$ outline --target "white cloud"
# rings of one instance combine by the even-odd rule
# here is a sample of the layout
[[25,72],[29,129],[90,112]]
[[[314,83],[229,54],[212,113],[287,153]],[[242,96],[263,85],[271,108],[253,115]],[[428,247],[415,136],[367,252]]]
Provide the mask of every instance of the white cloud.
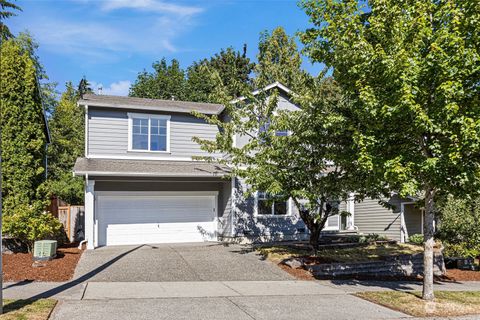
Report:
[[[85,61],[90,63],[95,62],[105,63],[120,57],[130,56],[134,54],[151,54],[160,55],[164,52],[170,53],[178,50],[175,44],[175,40],[194,26],[197,15],[203,12],[202,8],[194,6],[185,6],[164,1],[148,0],[107,0],[103,1],[77,0],[78,5],[89,10],[80,16],[63,16],[53,13],[49,16],[37,16],[30,20],[29,27],[33,32],[35,37],[44,49],[54,52],[64,52],[70,54],[74,57],[86,57]],[[130,9],[125,12],[116,12],[120,9]]]
[[197,14],[203,11],[203,9],[199,7],[178,5],[172,3],[168,3],[164,1],[148,0],[105,0],[102,5],[102,9],[106,11],[114,10],[119,9],[134,9],[153,12],[177,14],[177,15],[186,16]]
[[122,80],[120,81],[111,83],[110,85],[106,87],[101,83],[100,83],[93,81],[90,82],[91,87],[95,93],[99,94],[108,95],[127,96],[131,85],[131,81],[127,80]]

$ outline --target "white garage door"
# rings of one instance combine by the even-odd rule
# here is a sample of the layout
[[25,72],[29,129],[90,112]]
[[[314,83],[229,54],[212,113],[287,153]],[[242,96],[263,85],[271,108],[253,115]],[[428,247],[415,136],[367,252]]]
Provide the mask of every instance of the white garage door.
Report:
[[98,240],[98,246],[115,245],[192,242],[215,240],[215,223],[216,209],[215,196],[195,193],[137,193],[128,193],[110,192],[101,194],[97,197]]

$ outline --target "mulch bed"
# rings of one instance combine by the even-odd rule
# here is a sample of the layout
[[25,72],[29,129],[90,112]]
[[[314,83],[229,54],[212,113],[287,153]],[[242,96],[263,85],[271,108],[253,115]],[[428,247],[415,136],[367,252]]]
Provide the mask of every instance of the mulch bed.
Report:
[[298,269],[294,269],[282,263],[279,263],[278,266],[283,270],[291,275],[295,278],[299,280],[307,280],[311,281],[312,280],[316,280],[314,276],[308,271],[304,269],[300,268]]
[[44,266],[37,267],[33,267],[33,258],[31,253],[2,254],[3,262],[3,277],[4,281],[22,281],[26,280],[35,281],[52,281],[57,282],[70,280],[73,276],[76,265],[83,251],[72,244],[72,245],[64,247],[58,249],[56,258],[50,261],[41,261],[40,264]]
[[480,271],[463,270],[457,269],[448,269],[447,272],[446,276],[442,277],[442,281],[452,282],[457,281],[480,281]]

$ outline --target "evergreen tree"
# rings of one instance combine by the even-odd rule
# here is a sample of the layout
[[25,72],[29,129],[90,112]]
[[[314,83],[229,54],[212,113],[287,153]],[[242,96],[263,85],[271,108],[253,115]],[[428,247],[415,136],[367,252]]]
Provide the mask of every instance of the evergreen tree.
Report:
[[0,41],[6,40],[13,37],[13,35],[10,30],[5,24],[3,21],[4,20],[11,17],[16,15],[16,14],[13,10],[21,11],[21,8],[15,4],[6,0],[0,0]]
[[24,49],[14,38],[4,42],[1,46],[0,92],[2,127],[2,193],[4,197],[3,207],[6,214],[10,213],[14,207],[18,205],[29,204],[33,201],[38,200],[36,192],[39,185],[43,182],[45,171],[44,165],[46,136],[44,130],[43,108],[38,85],[36,65],[29,52]]
[[[76,94],[77,98],[82,98],[84,94],[91,93],[93,93],[93,91],[91,87],[90,88],[90,84],[84,75],[80,81],[78,86],[77,89]],[[71,85],[71,83],[66,84],[69,85]]]
[[76,159],[84,154],[84,109],[77,106],[77,102],[79,94],[74,88],[73,84],[70,82],[66,84],[66,88],[54,110],[49,121],[49,126],[52,138],[52,142],[49,147],[48,151],[49,161],[49,173],[48,186],[49,192],[57,196],[68,203],[75,204],[79,204],[83,203],[83,180],[79,177],[74,177],[71,172]]

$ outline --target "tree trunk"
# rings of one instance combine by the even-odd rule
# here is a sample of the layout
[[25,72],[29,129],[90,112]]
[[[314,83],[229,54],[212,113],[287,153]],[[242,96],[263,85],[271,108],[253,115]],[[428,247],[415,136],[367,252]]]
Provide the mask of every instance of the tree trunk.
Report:
[[434,210],[434,200],[435,192],[432,188],[427,188],[425,196],[424,228],[424,265],[423,288],[422,299],[430,301],[434,300],[433,279],[433,272],[434,250],[434,219],[435,215]]
[[315,255],[317,255],[318,248],[319,244],[318,244],[321,231],[322,231],[322,228],[320,226],[316,225],[310,227],[310,235],[309,242],[312,247],[313,250]]

